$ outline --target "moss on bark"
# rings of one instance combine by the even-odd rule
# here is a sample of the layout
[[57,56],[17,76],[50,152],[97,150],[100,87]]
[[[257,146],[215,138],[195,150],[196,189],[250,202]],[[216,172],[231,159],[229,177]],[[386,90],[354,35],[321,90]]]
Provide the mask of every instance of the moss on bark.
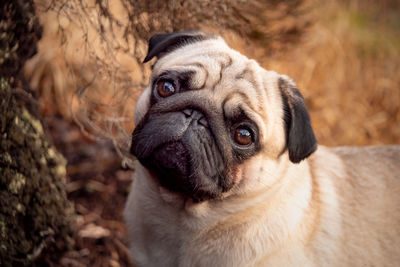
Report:
[[[1,1],[0,7],[0,137],[0,266],[9,266],[28,265],[37,260],[56,256],[72,244],[72,206],[67,199],[65,187],[66,161],[49,142],[45,134],[40,120],[27,108],[34,99],[29,93],[21,88],[20,70],[26,60],[36,52],[36,43],[41,34],[32,1]],[[23,98],[16,95],[23,94]]]

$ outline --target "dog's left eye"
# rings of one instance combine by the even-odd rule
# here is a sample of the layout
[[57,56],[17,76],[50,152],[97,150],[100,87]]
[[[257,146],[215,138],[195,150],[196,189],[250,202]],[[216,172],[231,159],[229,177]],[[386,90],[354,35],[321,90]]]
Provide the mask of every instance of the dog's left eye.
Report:
[[234,141],[238,144],[244,146],[250,145],[252,143],[253,139],[251,131],[245,127],[239,127],[235,129],[234,134]]
[[161,97],[165,98],[170,96],[176,92],[175,87],[173,83],[169,81],[159,81],[156,85],[156,90],[158,95]]

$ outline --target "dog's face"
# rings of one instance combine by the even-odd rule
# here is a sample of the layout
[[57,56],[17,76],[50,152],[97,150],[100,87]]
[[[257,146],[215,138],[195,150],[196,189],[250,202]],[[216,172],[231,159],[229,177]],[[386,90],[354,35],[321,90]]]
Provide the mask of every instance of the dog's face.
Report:
[[268,168],[283,158],[289,158],[291,162],[298,163],[315,151],[317,144],[303,98],[289,78],[271,71],[266,71],[254,61],[229,48],[221,37],[206,35],[200,32],[191,31],[157,35],[152,37],[149,43],[149,50],[145,62],[154,57],[159,57],[153,68],[149,85],[138,101],[135,114],[136,127],[133,133],[131,151],[152,176],[148,179],[154,179],[164,188],[197,201],[220,198],[248,183],[266,183],[265,179],[279,179],[277,178],[259,177],[257,173],[268,173]]

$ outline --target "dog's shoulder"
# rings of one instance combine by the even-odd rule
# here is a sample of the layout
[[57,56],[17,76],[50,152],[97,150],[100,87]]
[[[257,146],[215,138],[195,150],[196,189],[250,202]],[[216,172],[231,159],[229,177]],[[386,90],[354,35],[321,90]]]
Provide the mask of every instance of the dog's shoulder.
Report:
[[313,168],[322,168],[325,170],[331,168],[342,171],[352,171],[360,173],[367,172],[374,175],[383,176],[389,175],[392,176],[397,176],[400,183],[400,145],[372,146],[361,146],[363,147],[350,146],[328,147],[319,145],[318,149],[310,159],[310,162]]
[[400,145],[389,145],[385,146],[374,146],[352,147],[338,147],[330,149],[332,153],[338,156],[347,167],[348,171],[360,173],[364,173],[370,176],[375,176],[376,178],[391,179],[396,179],[400,184]]

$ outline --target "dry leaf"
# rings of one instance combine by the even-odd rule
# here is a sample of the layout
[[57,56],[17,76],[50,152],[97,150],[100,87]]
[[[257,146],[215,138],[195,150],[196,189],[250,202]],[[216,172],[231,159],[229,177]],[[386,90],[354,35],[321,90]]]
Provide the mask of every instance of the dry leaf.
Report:
[[78,235],[83,238],[87,238],[98,239],[110,236],[110,231],[107,229],[97,225],[91,223],[87,225],[83,228],[83,229],[79,231]]

